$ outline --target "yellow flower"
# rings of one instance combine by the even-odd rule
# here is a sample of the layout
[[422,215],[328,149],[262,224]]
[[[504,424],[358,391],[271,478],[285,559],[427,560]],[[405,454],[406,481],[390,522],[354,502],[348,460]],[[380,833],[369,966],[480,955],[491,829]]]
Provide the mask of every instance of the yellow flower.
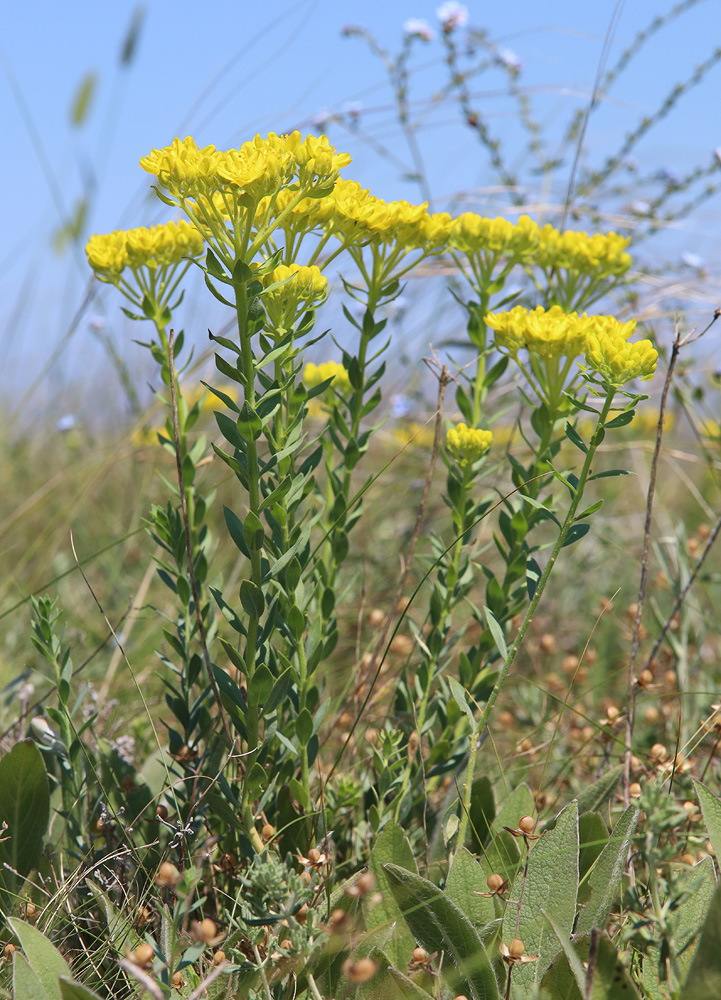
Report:
[[561,268],[575,272],[591,274],[597,277],[620,276],[628,270],[632,263],[631,256],[624,251],[630,242],[630,237],[624,237],[614,232],[590,235],[582,231],[566,231],[562,233],[548,223],[539,232],[538,250],[534,261],[544,269]]
[[650,340],[642,340],[631,344],[618,335],[614,335],[602,329],[589,334],[586,349],[586,361],[589,367],[598,373],[609,385],[620,386],[635,378],[650,380],[655,373],[658,354]]
[[283,284],[266,292],[263,297],[267,305],[271,302],[284,308],[291,307],[295,310],[302,303],[306,308],[323,300],[327,293],[327,279],[321,273],[317,266],[303,266],[293,263],[288,266],[280,265],[264,277],[263,281],[266,288],[281,281]]
[[721,425],[716,421],[712,419],[705,419],[702,423],[700,429],[702,436],[716,443],[721,442]]
[[450,227],[449,246],[470,256],[483,251],[503,254],[510,257],[522,258],[534,253],[538,245],[538,225],[527,216],[521,216],[516,224],[500,217],[493,219],[487,218],[468,212],[454,219]]
[[467,427],[466,423],[459,423],[454,427],[447,430],[446,442],[449,453],[461,464],[473,463],[486,454],[492,444],[493,436],[491,431],[472,428]]
[[530,311],[518,306],[508,312],[488,313],[485,319],[486,324],[496,331],[495,338],[496,345],[514,356],[523,348],[542,358],[555,358],[561,356],[574,357],[584,352],[587,335],[597,317],[579,316],[575,313],[564,313],[560,306],[556,305],[545,311],[541,305]]
[[237,149],[218,151],[215,146],[199,147],[190,136],[181,141],[177,137],[170,146],[154,151],[140,161],[141,167],[158,178],[159,185],[180,201],[204,197],[211,198],[219,192],[231,200],[225,207],[226,214],[240,195],[247,194],[257,202],[296,182],[308,193],[330,192],[337,178],[339,170],[350,162],[349,154],[336,152],[326,136],[307,136],[304,141],[297,131],[287,135],[268,134],[266,138],[257,135]]
[[417,422],[409,421],[397,425],[393,430],[393,437],[400,445],[429,449],[433,447],[435,436],[435,431],[433,423],[422,424]]
[[126,267],[136,270],[144,266],[152,270],[178,263],[185,258],[199,256],[203,251],[203,240],[195,228],[184,220],[146,228],[142,227],[125,231],[115,231],[108,234],[91,236],[86,246],[86,252],[90,266],[103,279],[115,282]]
[[307,388],[315,387],[328,379],[332,379],[332,388],[341,393],[350,391],[350,382],[345,368],[337,362],[329,361],[318,365],[310,362],[305,365],[302,378]]

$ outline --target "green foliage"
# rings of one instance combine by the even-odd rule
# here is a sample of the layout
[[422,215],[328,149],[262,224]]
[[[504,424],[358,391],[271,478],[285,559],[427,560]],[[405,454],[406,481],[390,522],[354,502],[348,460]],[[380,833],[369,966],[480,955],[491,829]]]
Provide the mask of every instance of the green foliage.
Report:
[[[88,589],[100,633],[94,654],[73,622],[77,594],[61,603],[32,586],[29,678],[43,687],[39,699],[14,681],[4,694],[15,742],[0,760],[0,846],[5,960],[0,985],[20,999],[228,997],[360,1000],[463,996],[470,1000],[692,1000],[718,994],[719,895],[713,857],[721,852],[717,707],[711,717],[700,692],[718,688],[714,621],[719,575],[691,557],[714,540],[717,527],[643,547],[644,628],[634,606],[636,512],[625,530],[624,465],[638,465],[643,396],[631,390],[631,378],[650,375],[654,348],[630,343],[613,316],[586,317],[600,299],[621,316],[638,311],[620,238],[531,223],[439,216],[342,188],[323,140],[298,144],[293,136],[258,140],[250,154],[259,175],[225,183],[244,157],[232,155],[219,171],[186,140],[178,184],[157,171],[160,202],[185,213],[203,252],[143,261],[144,229],[122,270],[92,265],[129,300],[125,316],[150,326],[159,424],[139,493],[148,545],[136,544],[146,580],[129,612],[115,607],[119,585],[107,568]],[[394,322],[406,276],[441,259],[453,273],[448,289],[466,324],[454,344],[473,356],[468,365],[425,358],[438,383],[434,415],[425,428],[389,418],[402,446],[384,431]],[[191,385],[193,356],[174,321],[191,262],[232,320],[221,336],[210,333],[216,373],[206,384],[215,412]],[[452,26],[442,31],[451,88],[505,185],[516,181],[471,99]],[[333,333],[316,326],[327,292],[323,270],[337,259],[341,274],[333,291],[344,316]],[[410,34],[398,58],[387,57],[404,125]],[[72,121],[80,127],[89,115],[95,84],[88,76],[76,96]],[[527,106],[517,94],[543,175],[553,174]],[[580,188],[598,191],[619,167],[612,157],[595,177],[581,171]],[[697,495],[713,513],[718,484],[711,459]],[[60,239],[78,239],[88,205],[82,200]],[[121,65],[131,63],[141,21],[135,16],[122,49]],[[333,342],[341,360],[313,364],[313,348]],[[468,52],[498,56],[485,37],[469,35]],[[685,597],[696,578],[704,585],[694,607]],[[626,153],[647,130],[645,124],[626,140]],[[44,483],[25,485],[28,498],[43,494]],[[143,644],[129,634],[140,616]],[[674,391],[686,402],[678,369]]]

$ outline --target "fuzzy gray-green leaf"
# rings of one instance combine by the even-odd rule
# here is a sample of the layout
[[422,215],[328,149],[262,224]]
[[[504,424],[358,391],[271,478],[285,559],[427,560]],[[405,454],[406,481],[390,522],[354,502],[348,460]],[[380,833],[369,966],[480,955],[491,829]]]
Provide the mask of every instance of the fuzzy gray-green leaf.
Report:
[[[539,840],[532,842],[526,871],[521,870],[515,879],[503,923],[503,939],[506,944],[513,938],[519,938],[524,942],[526,955],[539,955],[538,961],[517,967],[513,973],[514,991],[519,997],[530,996],[561,947],[554,932],[549,926],[541,911],[546,911],[560,932],[570,938],[576,913],[576,903],[578,888],[578,858],[579,846],[577,805],[575,800],[556,817],[554,828],[544,833]],[[521,901],[520,913],[514,903]]]
[[416,941],[429,952],[438,951],[444,953],[443,976],[457,995],[465,995],[471,1000],[497,1000],[498,989],[494,973],[481,939],[470,921],[445,893],[428,880],[391,864],[385,868],[394,897]]
[[627,862],[629,847],[637,823],[640,810],[637,804],[631,804],[617,822],[611,837],[594,864],[587,881],[588,896],[578,918],[576,929],[577,933],[589,931],[594,927],[602,930],[610,913],[621,881],[622,874]]

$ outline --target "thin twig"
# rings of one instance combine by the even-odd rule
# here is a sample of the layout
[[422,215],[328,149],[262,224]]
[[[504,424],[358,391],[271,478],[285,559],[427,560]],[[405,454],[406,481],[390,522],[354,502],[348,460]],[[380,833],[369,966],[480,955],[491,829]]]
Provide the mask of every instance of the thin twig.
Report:
[[[623,785],[625,806],[630,803],[630,768],[637,688],[634,675],[634,668],[640,641],[640,629],[646,590],[652,516],[656,482],[663,432],[663,427],[668,394],[681,348],[704,336],[721,315],[721,309],[717,308],[707,326],[699,334],[692,330],[685,338],[681,337],[678,315],[676,321],[671,354],[664,382],[660,403],[656,439],[651,465],[647,500],[637,608],[634,621],[628,671],[628,701],[626,717]],[[717,524],[697,566],[678,601],[675,610],[680,606],[719,530],[721,524]],[[670,616],[654,647],[654,654],[665,635],[671,620]],[[650,663],[650,656],[646,664]]]
[[648,560],[655,489],[663,432],[663,428],[667,399],[681,345],[679,321],[677,316],[671,354],[665,378],[660,402],[655,445],[651,465],[647,496],[638,598],[633,626],[631,646],[628,669],[628,691],[625,733],[624,772],[624,802],[627,807],[630,801],[630,765],[632,753],[632,742],[635,717],[635,702],[637,688],[634,673],[634,669],[640,641],[640,629],[645,599],[648,571]]
[[675,616],[682,605],[691,587],[697,578],[700,570],[721,531],[721,515],[715,525],[707,541],[703,551],[690,574],[688,580],[677,597],[644,664],[644,669],[648,669],[665,637]]
[[168,343],[169,380],[171,395],[174,444],[181,511],[185,534],[189,581],[194,602],[200,640],[208,678],[215,698],[222,723],[232,749],[234,742],[216,682],[208,650],[206,633],[200,603],[194,564],[192,543],[180,450],[180,438],[177,399],[177,390],[174,360],[174,330],[170,329]]

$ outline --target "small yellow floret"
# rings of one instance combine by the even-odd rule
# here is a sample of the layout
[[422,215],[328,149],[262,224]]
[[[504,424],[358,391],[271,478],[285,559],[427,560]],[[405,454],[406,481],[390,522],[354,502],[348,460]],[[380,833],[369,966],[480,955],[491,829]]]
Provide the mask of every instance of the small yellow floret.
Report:
[[470,428],[464,423],[459,423],[454,427],[447,430],[446,442],[449,453],[462,464],[473,463],[487,453],[491,446],[493,438],[492,431]]

